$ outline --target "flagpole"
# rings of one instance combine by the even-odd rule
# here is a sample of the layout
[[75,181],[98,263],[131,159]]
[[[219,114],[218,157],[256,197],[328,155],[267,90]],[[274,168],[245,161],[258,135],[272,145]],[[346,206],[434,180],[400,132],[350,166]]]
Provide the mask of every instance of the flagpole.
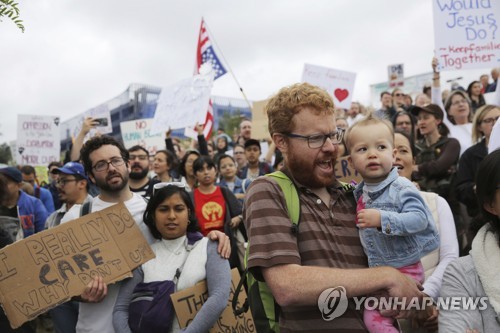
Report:
[[221,55],[231,74],[239,88],[239,89],[242,94],[244,99],[248,105],[251,111],[252,107],[245,94],[235,75],[226,59],[223,53],[221,48],[218,46],[217,42],[214,37],[209,28],[205,18],[203,18],[203,19],[205,23],[205,27],[211,36],[211,38],[213,41],[215,45],[220,52]]

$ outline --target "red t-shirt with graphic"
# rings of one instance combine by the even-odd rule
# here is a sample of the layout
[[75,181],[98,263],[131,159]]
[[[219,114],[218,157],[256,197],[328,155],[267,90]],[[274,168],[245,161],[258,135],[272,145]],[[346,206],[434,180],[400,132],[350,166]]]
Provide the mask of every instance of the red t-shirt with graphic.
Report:
[[205,236],[212,230],[224,231],[224,224],[226,212],[226,207],[224,198],[219,186],[213,193],[207,194],[203,194],[197,187],[194,191],[195,211],[201,230],[201,233]]

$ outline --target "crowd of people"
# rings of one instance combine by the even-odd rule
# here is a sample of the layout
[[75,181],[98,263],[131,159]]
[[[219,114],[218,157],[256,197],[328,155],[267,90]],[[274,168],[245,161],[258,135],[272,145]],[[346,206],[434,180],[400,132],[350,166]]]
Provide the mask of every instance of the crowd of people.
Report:
[[[165,282],[175,290],[187,289],[202,280],[207,280],[208,298],[185,332],[206,332],[217,320],[227,304],[231,285],[231,267],[246,275],[246,270],[269,287],[280,311],[277,321],[281,332],[339,331],[384,332],[411,331],[415,325],[431,333],[442,326],[446,332],[498,331],[500,284],[490,269],[497,266],[493,261],[499,252],[500,182],[500,143],[500,91],[497,87],[498,69],[492,71],[493,84],[484,75],[465,89],[442,91],[437,62],[433,60],[433,81],[414,99],[399,88],[380,94],[381,108],[373,111],[354,101],[349,110],[337,109],[327,92],[306,83],[284,87],[269,100],[265,108],[268,116],[270,139],[263,154],[263,142],[252,137],[251,119],[242,119],[238,133],[231,137],[221,129],[208,141],[198,125],[198,137],[189,146],[166,130],[165,148],[150,154],[146,147],[136,146],[127,149],[113,137],[97,135],[84,142],[85,136],[96,124],[92,118],[85,119],[80,134],[76,137],[66,163],[52,162],[48,167],[49,184],[40,187],[33,165],[13,166],[0,169],[0,214],[4,227],[0,229],[0,248],[18,240],[121,202],[127,207],[157,257],[134,270],[132,278],[108,286],[100,276],[88,284],[81,295],[49,311],[55,332],[102,332],[181,331],[175,315],[167,311],[162,319],[143,317],[135,302],[140,289]],[[487,310],[453,312],[440,309],[431,303],[418,311],[381,311],[356,307],[352,297],[373,296],[382,297],[431,298],[435,300],[442,296],[489,297]],[[344,287],[350,303],[345,312],[332,321],[324,320],[317,299],[324,290],[338,286]],[[279,170],[296,186],[300,209],[300,225],[292,233],[287,199],[274,177],[262,177]],[[348,161],[363,178],[354,188],[338,181],[335,176],[335,162],[340,156],[348,156]],[[2,311],[0,318],[0,332],[35,332],[36,321],[29,322],[14,331]],[[495,93],[494,104],[487,104],[483,95],[486,91]]]

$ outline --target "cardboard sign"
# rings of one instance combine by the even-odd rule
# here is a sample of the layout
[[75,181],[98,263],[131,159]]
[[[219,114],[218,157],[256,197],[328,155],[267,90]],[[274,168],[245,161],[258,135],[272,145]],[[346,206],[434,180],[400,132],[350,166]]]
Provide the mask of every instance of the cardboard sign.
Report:
[[16,163],[19,165],[45,166],[54,161],[59,161],[60,155],[60,118],[51,116],[27,115],[18,115],[17,150],[14,152],[16,157]]
[[210,95],[213,83],[213,71],[207,72],[209,73],[196,75],[191,78],[183,80],[171,87],[163,88],[158,99],[151,133],[156,133],[165,132],[169,127],[172,129],[178,129],[192,126],[197,123],[202,124],[205,122],[207,109],[208,110]]
[[335,107],[337,108],[350,109],[356,74],[353,73],[330,68],[307,64],[305,63],[302,78],[302,82],[306,82],[324,89],[333,97]]
[[264,110],[265,105],[267,104],[269,100],[263,100],[261,101],[253,102],[252,111],[252,137],[259,140],[271,138],[270,137],[268,126],[268,119],[267,114]]
[[436,54],[442,70],[454,70],[496,67],[500,65],[500,41],[498,28],[500,23],[500,2],[495,0],[471,1],[445,0],[433,0],[435,46]]
[[[208,293],[206,281],[202,281],[193,287],[180,291],[171,295],[174,306],[179,323],[181,329],[188,326],[208,297]],[[208,331],[211,333],[221,333],[232,332],[247,333],[256,332],[255,326],[251,314],[250,310],[237,317],[233,314],[231,302],[236,288],[240,280],[240,275],[235,267],[231,272],[232,279],[231,284],[231,290],[227,306],[213,327]],[[238,307],[243,304],[247,297],[244,287],[238,296]]]
[[348,161],[348,155],[337,159],[335,167],[335,175],[338,180],[347,183],[351,183],[352,180],[358,185],[362,180],[362,178],[356,170],[352,167]]
[[165,148],[164,134],[160,133],[152,134],[151,130],[153,122],[153,119],[140,119],[136,120],[122,122],[120,123],[122,139],[125,147],[128,149],[135,145],[139,145],[145,148],[149,151],[150,155],[154,155],[157,151]]
[[12,327],[16,328],[59,304],[67,301],[72,297],[81,294],[89,282],[96,276],[100,275],[109,284],[131,276],[131,270],[154,257],[153,252],[124,204],[122,203],[63,224],[57,227],[41,232],[19,241],[0,250],[0,301]]
[[389,65],[388,68],[388,78],[389,86],[393,88],[396,87],[400,87],[404,85],[404,64],[397,64],[393,65]]

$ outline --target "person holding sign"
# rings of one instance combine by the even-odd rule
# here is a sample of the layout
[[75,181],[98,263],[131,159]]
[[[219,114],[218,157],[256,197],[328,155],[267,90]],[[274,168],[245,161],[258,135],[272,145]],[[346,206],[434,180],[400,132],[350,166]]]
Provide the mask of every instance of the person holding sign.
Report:
[[[151,246],[157,257],[144,264],[133,272],[133,277],[122,284],[113,313],[113,325],[116,332],[124,333],[131,332],[179,332],[180,328],[173,309],[170,293],[165,294],[158,302],[170,303],[170,309],[162,312],[151,309],[149,313],[155,313],[156,316],[146,317],[146,313],[142,313],[134,308],[140,300],[134,298],[134,291],[138,291],[139,285],[143,288],[156,282],[172,283],[177,291],[191,287],[203,280],[207,280],[208,296],[191,323],[183,332],[207,332],[215,323],[226,306],[231,286],[231,275],[228,261],[220,257],[217,252],[217,243],[210,241],[199,233],[195,212],[195,208],[183,183],[159,183],[154,186],[154,193],[149,202],[144,214],[144,222],[156,240]],[[152,296],[157,297],[157,293]]]

